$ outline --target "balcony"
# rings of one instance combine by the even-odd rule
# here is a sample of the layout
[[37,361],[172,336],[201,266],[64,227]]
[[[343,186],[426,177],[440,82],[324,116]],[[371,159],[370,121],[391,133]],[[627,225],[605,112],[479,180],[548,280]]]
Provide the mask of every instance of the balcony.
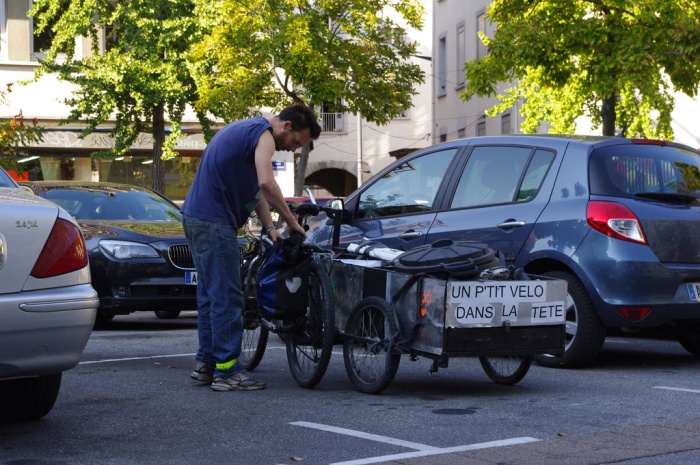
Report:
[[323,112],[319,114],[320,116],[320,122],[322,129],[322,134],[332,134],[346,133],[345,125],[344,123],[345,119],[343,113],[325,113]]

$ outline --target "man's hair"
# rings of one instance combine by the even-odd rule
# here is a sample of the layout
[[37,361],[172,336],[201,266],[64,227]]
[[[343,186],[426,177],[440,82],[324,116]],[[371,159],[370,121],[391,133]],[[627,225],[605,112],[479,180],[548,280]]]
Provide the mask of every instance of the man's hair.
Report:
[[290,121],[292,125],[292,129],[297,132],[305,129],[309,129],[311,138],[315,140],[320,136],[321,128],[317,121],[316,116],[313,110],[307,106],[302,104],[293,104],[282,110],[278,116],[281,121]]

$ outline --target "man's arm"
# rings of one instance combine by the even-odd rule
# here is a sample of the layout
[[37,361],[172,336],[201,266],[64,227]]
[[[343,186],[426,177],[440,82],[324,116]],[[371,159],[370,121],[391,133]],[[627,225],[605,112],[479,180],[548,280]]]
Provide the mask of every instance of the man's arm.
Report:
[[305,237],[306,235],[302,227],[298,225],[294,216],[289,209],[282,193],[281,189],[274,178],[274,173],[272,167],[272,159],[275,149],[275,144],[272,135],[269,131],[265,131],[261,136],[256,147],[255,154],[255,161],[259,187],[265,201],[280,215],[287,225],[287,228],[292,232],[300,234]]

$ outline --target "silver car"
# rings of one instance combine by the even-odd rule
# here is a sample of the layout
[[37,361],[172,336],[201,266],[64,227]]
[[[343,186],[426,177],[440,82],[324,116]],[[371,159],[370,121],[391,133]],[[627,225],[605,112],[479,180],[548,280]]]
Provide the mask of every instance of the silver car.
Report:
[[76,366],[91,334],[99,301],[91,283],[87,252],[81,231],[73,218],[53,203],[33,195],[21,188],[0,167],[0,422],[36,420],[49,413],[55,402],[60,388],[62,373]]

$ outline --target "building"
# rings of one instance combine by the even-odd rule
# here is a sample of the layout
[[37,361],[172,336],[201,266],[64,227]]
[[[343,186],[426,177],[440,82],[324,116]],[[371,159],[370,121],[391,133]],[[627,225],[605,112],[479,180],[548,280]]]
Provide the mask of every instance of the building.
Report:
[[[464,90],[465,75],[462,69],[464,63],[480,57],[488,52],[478,36],[479,30],[492,37],[495,27],[487,21],[486,13],[491,0],[432,0],[433,4],[434,64],[435,70],[434,89],[434,120],[433,143],[464,137],[516,133],[520,132],[519,108],[515,107],[495,117],[487,118],[483,113],[497,103],[496,98],[476,98],[464,103],[458,95]],[[676,108],[672,115],[675,141],[683,143],[700,149],[700,120],[696,116],[700,111],[700,101],[679,93],[676,96]],[[591,130],[590,124],[584,117],[578,121],[576,132],[580,134],[601,134]],[[548,132],[548,126],[544,123],[537,131],[543,133]]]
[[[71,94],[71,87],[52,76],[44,76],[37,82],[27,85],[18,84],[31,79],[42,54],[40,41],[33,33],[32,19],[26,16],[31,3],[26,0],[0,0],[0,85],[14,83],[6,105],[0,105],[0,118],[9,118],[22,111],[26,118],[36,118],[45,131],[42,142],[24,148],[19,161],[24,171],[17,178],[44,179],[69,179],[120,182],[151,186],[152,136],[144,133],[132,147],[128,155],[114,159],[94,159],[89,154],[112,146],[109,123],[83,140],[78,137],[83,128],[79,126],[60,126],[59,122],[71,110],[61,102]],[[430,55],[432,37],[430,11],[428,7],[424,31],[410,31],[410,37],[420,42],[420,57],[414,58],[424,70],[426,77],[412,108],[407,110],[405,115],[382,127],[370,123],[355,115],[320,111],[323,134],[315,143],[306,170],[306,183],[315,187],[319,194],[347,195],[366,179],[401,155],[431,144],[431,68]],[[165,161],[165,194],[175,200],[184,199],[202,152],[206,145],[196,116],[192,113],[185,115],[182,125],[185,136],[178,141],[176,148],[177,159]],[[274,157],[273,167],[284,195],[293,196],[295,155],[279,151]],[[88,41],[77,41],[76,54],[90,53]]]

